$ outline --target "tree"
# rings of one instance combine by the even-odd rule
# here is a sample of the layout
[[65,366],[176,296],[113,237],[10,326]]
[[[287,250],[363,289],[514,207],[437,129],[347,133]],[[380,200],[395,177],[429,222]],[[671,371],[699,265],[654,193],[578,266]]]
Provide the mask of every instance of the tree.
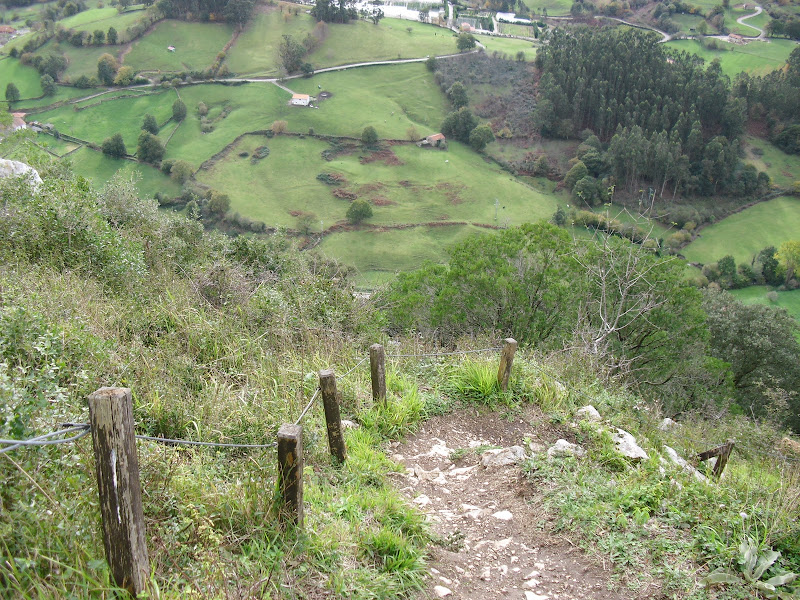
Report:
[[182,184],[191,178],[194,170],[191,164],[183,160],[177,160],[172,165],[170,169],[170,176],[172,180]]
[[760,251],[755,261],[761,265],[761,273],[766,284],[774,286],[778,286],[783,282],[779,272],[779,265],[778,260],[774,257],[777,251],[774,246],[769,246]]
[[800,240],[790,240],[782,243],[779,248],[775,256],[781,266],[785,271],[785,282],[788,284],[794,276],[797,269],[800,264]]
[[372,206],[365,200],[361,199],[357,199],[352,201],[346,213],[346,217],[352,224],[357,224],[373,215]]
[[176,99],[172,106],[172,112],[173,118],[176,122],[180,122],[184,120],[187,113],[187,109],[185,104],[179,99]]
[[378,135],[374,127],[370,126],[366,126],[363,131],[361,138],[363,144],[367,146],[375,145],[378,140]]
[[466,143],[468,143],[470,134],[478,125],[478,120],[468,108],[462,107],[456,111],[449,113],[445,118],[441,126],[441,130],[444,135]]
[[137,157],[140,161],[154,164],[159,162],[163,157],[165,151],[164,147],[156,136],[146,131],[142,131],[138,139],[137,152]]
[[221,193],[215,190],[211,194],[208,204],[209,211],[214,215],[221,217],[225,215],[230,208],[230,197],[226,194]]
[[476,39],[471,34],[467,33],[460,33],[457,38],[456,44],[459,52],[463,52],[474,49],[476,46]]
[[154,135],[157,135],[159,131],[159,127],[157,122],[154,116],[150,114],[146,114],[144,117],[143,122],[141,129]]
[[130,85],[134,78],[135,73],[132,67],[126,65],[120,68],[114,80],[114,85],[119,86],[126,86]]
[[92,37],[92,43],[95,45],[103,45],[106,40],[106,33],[102,30],[95,30]]
[[564,177],[564,185],[567,190],[572,191],[576,183],[589,175],[586,165],[581,161],[577,161]]
[[223,12],[224,17],[228,22],[236,25],[240,28],[246,24],[250,18],[255,4],[255,0],[228,0]]
[[431,55],[426,59],[425,64],[426,67],[428,71],[432,72],[436,71],[437,61],[436,57]]
[[109,27],[107,34],[107,38],[108,44],[112,45],[116,45],[118,41],[118,33],[114,27]]
[[118,65],[116,59],[111,54],[105,53],[98,58],[97,71],[99,81],[104,85],[108,86],[112,86],[118,69]]
[[13,82],[9,82],[6,87],[5,94],[6,101],[10,103],[17,102],[20,98],[20,93],[17,87]]
[[43,95],[48,97],[56,94],[57,87],[53,78],[49,75],[45,74],[40,79],[40,84],[43,91]]
[[446,93],[451,104],[455,110],[468,105],[468,99],[466,89],[464,85],[460,81],[456,81],[451,86]]
[[279,45],[279,54],[283,68],[288,73],[292,73],[300,70],[302,63],[302,59],[306,52],[306,48],[298,42],[290,35],[284,34]]
[[50,75],[54,80],[58,80],[60,74],[67,68],[67,60],[63,55],[54,53],[49,53],[37,67],[40,73]]
[[[707,291],[704,297],[703,307],[707,315],[707,323],[710,333],[709,346],[711,355],[727,364],[731,373],[737,401],[747,413],[762,417],[767,415],[771,397],[770,390],[792,391],[800,389],[800,346],[795,336],[798,332],[798,323],[783,309],[771,306],[758,304],[745,305],[727,292]],[[800,430],[800,399],[796,394],[789,397],[793,410],[784,424]]]
[[119,132],[104,140],[102,144],[102,154],[115,158],[121,158],[127,154],[127,150],[122,136]]
[[469,143],[476,151],[481,151],[490,143],[495,139],[494,135],[491,129],[488,125],[481,125],[471,130],[469,137]]

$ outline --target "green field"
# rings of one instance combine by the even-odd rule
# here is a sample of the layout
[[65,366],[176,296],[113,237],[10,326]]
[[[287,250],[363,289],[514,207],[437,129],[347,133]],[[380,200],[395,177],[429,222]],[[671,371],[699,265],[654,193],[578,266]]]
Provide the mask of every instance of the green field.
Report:
[[518,52],[524,52],[526,61],[532,61],[535,57],[536,53],[536,49],[531,42],[518,39],[496,37],[483,35],[478,37],[478,41],[485,46],[487,54],[498,52],[506,55],[510,58],[515,58]]
[[[176,98],[175,92],[171,90],[163,93],[136,97],[125,96],[107,101],[84,110],[76,111],[72,105],[41,113],[36,116],[39,121],[51,123],[61,132],[98,144],[115,133],[121,133],[130,154],[135,151],[144,115],[152,114],[161,125],[172,115],[172,104]],[[102,97],[93,100],[97,103]]]
[[[297,215],[304,213],[313,214],[315,222],[322,221],[326,230],[336,223],[344,223],[348,201],[333,196],[334,187],[318,182],[316,175],[322,172],[334,172],[343,175],[347,182],[343,188],[373,203],[374,216],[369,220],[370,225],[387,226],[448,222],[495,224],[495,199],[497,199],[497,225],[514,225],[550,217],[557,206],[554,199],[518,182],[468,148],[453,142],[447,152],[421,149],[412,144],[391,147],[400,164],[391,165],[378,161],[361,164],[360,151],[325,161],[320,153],[330,146],[318,139],[281,136],[270,139],[260,136],[247,136],[221,161],[209,170],[199,172],[197,176],[201,182],[230,193],[232,201],[231,209],[254,220],[276,226],[297,227]],[[262,145],[270,147],[270,155],[253,165],[249,157],[239,155]],[[401,246],[387,246],[384,252],[404,257],[416,251]],[[397,259],[406,266],[400,267],[390,261],[366,270],[391,270],[408,267],[407,258]]]
[[439,263],[447,261],[446,249],[472,235],[486,235],[490,230],[469,225],[454,225],[443,227],[420,226],[401,230],[360,230],[340,232],[325,236],[318,248],[325,254],[340,260],[356,269],[356,285],[363,288],[372,289],[391,280],[399,272],[413,270],[427,260]]
[[101,55],[109,52],[114,53],[114,47],[92,46],[86,46],[78,48],[65,41],[59,43],[53,38],[36,51],[35,54],[46,56],[51,53],[61,54],[65,55],[68,61],[68,66],[66,71],[61,77],[60,81],[68,80],[73,81],[82,74],[88,77],[97,76],[97,62]]
[[110,27],[114,27],[122,35],[127,28],[140,21],[145,14],[145,10],[129,10],[120,14],[115,7],[106,7],[87,10],[59,22],[63,26],[68,29],[74,29],[78,31],[84,31],[93,32],[96,30],[101,30],[107,32]]
[[782,67],[791,52],[797,45],[790,40],[784,40],[772,39],[769,43],[754,41],[744,45],[730,44],[717,40],[720,47],[726,49],[713,51],[705,48],[696,40],[683,40],[668,42],[664,45],[670,48],[695,54],[709,62],[718,57],[723,71],[732,78],[739,72],[746,71],[752,74],[763,74],[769,71]]
[[[8,57],[0,59],[0,83],[4,94],[7,83],[13,82],[19,90],[21,99],[36,97],[42,95],[42,89],[39,82],[41,77],[37,70],[30,66],[22,65],[18,59]],[[22,103],[17,103],[14,108],[18,107]]]
[[98,88],[80,89],[73,87],[57,86],[56,95],[35,100],[24,102],[20,102],[18,106],[22,110],[49,106],[53,104],[75,98],[83,97],[102,92],[104,90]]
[[525,0],[525,3],[531,11],[538,15],[542,15],[543,9],[547,9],[548,16],[569,16],[572,4],[571,0]]
[[62,139],[57,139],[52,136],[44,134],[38,134],[36,140],[37,145],[50,152],[61,157],[72,151],[76,150],[82,146],[71,142],[67,142]]
[[[133,42],[132,51],[124,58],[124,64],[132,67],[136,70],[177,72],[187,70],[202,70],[208,68],[230,40],[233,32],[231,24],[193,23],[172,20],[161,21],[149,34]],[[176,49],[173,53],[166,49],[173,45]]]
[[270,8],[257,13],[228,52],[226,62],[231,71],[241,74],[276,74],[279,62],[278,46],[284,34],[293,36],[297,41],[302,41],[315,25],[314,19],[302,12],[296,16],[287,10],[281,11],[276,8]]
[[718,223],[702,229],[701,236],[683,249],[682,253],[689,262],[707,263],[714,262],[727,255],[732,255],[737,262],[748,262],[763,248],[771,245],[777,247],[783,242],[797,238],[800,231],[800,199],[793,197],[781,197],[776,199],[761,203],[726,218]]
[[746,304],[764,304],[781,307],[787,310],[796,320],[800,321],[800,290],[784,291],[777,291],[778,296],[777,301],[773,303],[767,298],[767,294],[771,289],[767,286],[751,286],[751,287],[730,291],[733,295]]
[[[765,140],[746,135],[742,145],[746,155],[746,161],[760,170],[768,173],[773,183],[784,188],[792,188],[795,182],[800,180],[800,156],[787,154]],[[754,153],[753,149],[760,149],[761,157]]]
[[170,196],[177,196],[180,192],[180,185],[161,173],[157,168],[126,160],[109,158],[96,151],[84,147],[68,156],[72,163],[74,171],[90,180],[97,189],[101,189],[119,169],[126,174],[138,172],[141,177],[136,185],[141,196],[152,198],[157,191]]
[[[700,24],[706,20],[702,15],[696,14],[694,15],[676,13],[670,16],[670,20],[680,27],[680,31],[687,33],[693,33]],[[710,25],[708,25],[709,31],[712,29]]]
[[750,8],[746,10],[739,8],[730,8],[725,11],[725,26],[729,29],[730,33],[735,33],[746,36],[757,36],[761,33],[756,29],[748,25],[751,24],[755,24],[755,19],[749,19],[744,21],[744,24],[738,24],[737,19],[753,13],[755,11]]
[[306,58],[317,68],[340,65],[366,61],[424,57],[430,55],[443,55],[457,53],[455,38],[451,31],[432,25],[412,21],[389,18],[384,18],[377,26],[364,21],[359,21],[344,25],[335,25],[330,27],[328,37],[319,49]]

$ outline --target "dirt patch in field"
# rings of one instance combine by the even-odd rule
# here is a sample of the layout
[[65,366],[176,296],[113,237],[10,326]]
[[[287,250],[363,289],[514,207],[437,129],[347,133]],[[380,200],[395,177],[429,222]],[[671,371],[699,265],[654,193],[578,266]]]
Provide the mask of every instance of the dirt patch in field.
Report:
[[376,192],[385,189],[386,185],[382,183],[378,182],[375,182],[367,184],[361,185],[358,190],[358,193],[364,195]]
[[413,184],[410,181],[406,180],[402,180],[397,183],[402,187],[407,188],[412,187]]
[[337,198],[350,200],[354,200],[358,198],[357,194],[351,191],[341,188],[335,188],[332,193]]
[[367,164],[375,162],[382,162],[388,166],[400,166],[404,164],[395,154],[391,149],[382,149],[371,153],[368,155],[360,157],[360,164]]
[[378,195],[370,199],[371,204],[378,207],[396,205],[397,203],[383,196]]
[[464,600],[619,600],[637,595],[617,593],[609,572],[579,549],[576,544],[551,530],[552,517],[545,508],[542,490],[531,484],[516,464],[485,467],[482,460],[493,452],[491,448],[522,447],[527,455],[543,451],[559,438],[570,439],[569,429],[549,423],[537,407],[530,406],[516,413],[502,415],[482,408],[468,407],[426,422],[417,434],[403,443],[393,443],[392,458],[406,467],[406,472],[395,476],[396,487],[427,515],[436,540],[429,558],[430,577],[423,598],[443,597]]
[[437,184],[435,188],[438,192],[444,195],[452,205],[462,204],[463,200],[460,196],[460,192],[464,189],[463,185],[442,182]]

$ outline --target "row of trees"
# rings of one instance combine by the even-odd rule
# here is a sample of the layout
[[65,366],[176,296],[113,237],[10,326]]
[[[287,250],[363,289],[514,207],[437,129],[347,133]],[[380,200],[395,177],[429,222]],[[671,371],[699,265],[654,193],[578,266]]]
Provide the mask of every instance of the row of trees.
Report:
[[467,240],[451,250],[449,265],[428,264],[414,272],[398,275],[383,299],[383,307],[395,331],[420,330],[447,341],[464,334],[491,332],[545,349],[572,348],[621,376],[633,379],[674,412],[733,397],[747,411],[763,417],[773,408],[782,408],[781,422],[800,430],[800,399],[789,391],[800,389],[800,346],[794,336],[799,326],[786,312],[767,306],[744,306],[726,294],[710,291],[703,293],[686,283],[681,262],[660,256],[620,238],[602,236],[590,241],[573,239],[565,230],[541,222]]
[[[155,164],[161,162],[166,149],[157,137],[160,129],[154,115],[146,114],[143,121],[137,147],[137,156],[140,161]],[[127,155],[127,149],[121,134],[117,133],[103,141],[101,148],[103,154],[115,158],[121,158]],[[179,123],[185,119],[187,112],[186,105],[178,98],[172,105],[172,119]]]

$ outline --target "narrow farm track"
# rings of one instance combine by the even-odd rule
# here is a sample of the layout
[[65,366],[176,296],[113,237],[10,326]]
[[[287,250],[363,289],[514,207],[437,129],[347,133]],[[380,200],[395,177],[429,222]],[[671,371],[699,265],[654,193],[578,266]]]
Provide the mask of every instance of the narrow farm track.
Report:
[[406,472],[396,475],[395,485],[425,513],[437,543],[432,548],[428,563],[430,575],[423,598],[446,598],[462,600],[614,600],[648,597],[648,593],[616,592],[619,583],[612,581],[610,572],[589,557],[571,540],[551,532],[549,516],[543,506],[543,493],[529,482],[517,464],[486,465],[499,451],[486,448],[507,448],[516,446],[529,455],[553,443],[563,433],[545,425],[535,406],[512,418],[471,407],[428,421],[415,436],[394,446],[392,459],[406,467]]

